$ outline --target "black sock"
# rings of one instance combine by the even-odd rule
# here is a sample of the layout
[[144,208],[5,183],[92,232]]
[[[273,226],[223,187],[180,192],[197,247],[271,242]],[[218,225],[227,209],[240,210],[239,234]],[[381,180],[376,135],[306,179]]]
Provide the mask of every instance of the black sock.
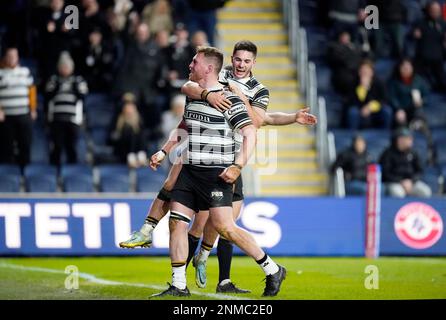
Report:
[[217,253],[219,265],[219,283],[224,280],[226,279],[230,279],[230,272],[232,259],[233,249],[233,244],[229,241],[220,237],[217,248]]
[[188,234],[188,240],[189,248],[187,262],[186,267],[189,264],[195,254],[200,238],[198,238],[190,234]]

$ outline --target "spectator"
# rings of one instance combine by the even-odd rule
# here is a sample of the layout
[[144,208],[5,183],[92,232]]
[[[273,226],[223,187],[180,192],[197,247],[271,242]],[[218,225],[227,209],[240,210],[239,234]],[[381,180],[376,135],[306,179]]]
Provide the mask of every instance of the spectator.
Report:
[[189,0],[190,9],[189,16],[187,24],[189,32],[192,34],[199,30],[203,30],[206,34],[208,40],[211,45],[215,45],[214,36],[215,28],[216,30],[217,16],[216,18],[217,9],[223,7],[228,0],[209,0],[205,1],[199,0]]
[[[379,27],[377,30],[373,30],[375,35],[375,52],[378,57],[386,57],[390,52],[390,56],[400,58],[402,57],[404,46],[404,26],[406,11],[404,6],[401,0],[374,0],[372,4],[377,5],[379,12]],[[386,44],[385,37],[388,34],[390,42]]]
[[193,58],[195,54],[195,50],[189,42],[188,39],[189,34],[187,30],[183,24],[177,24],[175,32],[175,43],[169,46],[169,49],[167,54],[168,58],[169,72],[168,76],[169,80],[170,87],[175,91],[179,91],[182,85],[188,81],[189,73],[189,65]]
[[420,73],[430,82],[432,89],[444,92],[446,91],[446,76],[444,68],[446,45],[446,24],[442,19],[441,5],[435,1],[431,1],[426,7],[425,19],[422,21],[416,24],[414,31],[414,37],[416,40],[416,63]]
[[145,126],[147,128],[157,128],[160,122],[160,115],[163,107],[159,105],[158,100],[160,83],[164,78],[163,74],[167,68],[166,63],[166,59],[163,55],[158,45],[150,39],[150,30],[146,23],[141,23],[138,27],[134,38],[126,54],[123,65],[120,71],[116,85],[117,87],[117,92],[120,96],[126,92],[130,92],[135,95],[137,104]]
[[125,101],[121,112],[118,117],[115,129],[112,134],[112,140],[114,147],[114,152],[121,163],[127,163],[129,167],[134,168],[147,165],[147,155],[145,150],[145,146],[143,133],[142,122],[137,108],[134,102],[130,100]]
[[69,53],[63,52],[60,57],[58,63],[58,74],[51,77],[46,85],[46,109],[47,119],[50,129],[51,146],[50,149],[50,163],[59,167],[61,163],[61,157],[63,150],[66,152],[66,163],[77,163],[77,153],[76,149],[80,128],[83,121],[83,99],[88,92],[87,84],[81,76],[74,75],[74,63]]
[[109,41],[104,41],[102,34],[99,28],[91,32],[88,38],[88,44],[83,54],[81,74],[83,74],[88,84],[90,91],[95,92],[107,92],[110,90],[114,76],[114,53]]
[[154,34],[161,30],[165,30],[171,33],[174,29],[173,20],[171,12],[172,10],[170,5],[167,0],[155,0],[155,1],[146,5],[141,15],[142,21],[148,25],[150,30]]
[[362,52],[356,45],[351,42],[350,34],[346,31],[341,31],[337,41],[330,44],[327,51],[327,59],[332,69],[332,84],[336,91],[344,96],[346,96],[351,89],[356,85],[357,77],[357,71],[361,62],[362,56]]
[[331,22],[331,29],[333,36],[338,35],[340,31],[347,30],[350,34],[352,38],[354,43],[358,43],[359,33],[359,23],[364,21],[366,17],[365,8],[366,0],[339,0],[337,1],[330,1],[328,16]]
[[[0,69],[0,162],[11,163],[17,162],[22,168],[30,162],[30,153],[32,138],[32,119],[36,118],[37,114],[35,110],[30,110],[30,89],[33,84],[33,79],[28,68],[19,66],[19,56],[17,48],[13,47],[6,49]],[[19,154],[15,155],[15,143]]]
[[366,194],[367,188],[367,167],[371,162],[371,158],[366,148],[367,148],[365,139],[362,136],[358,135],[353,138],[351,147],[338,155],[333,167],[333,172],[338,168],[342,168],[344,172],[345,186],[347,195],[362,195]]
[[402,59],[397,65],[394,74],[389,84],[389,100],[394,110],[395,120],[395,126],[409,127],[420,127],[420,124],[416,125],[416,122],[421,122],[425,123],[425,118],[423,108],[424,101],[429,92],[428,85],[424,79],[418,75],[414,73],[414,69],[411,60],[407,59]]
[[391,128],[392,112],[390,107],[385,104],[385,93],[383,84],[378,79],[374,77],[374,71],[373,64],[368,60],[361,63],[358,73],[359,77],[357,84],[350,93],[347,126],[352,129],[377,128]]
[[44,85],[50,76],[57,72],[57,67],[55,62],[59,58],[61,51],[70,50],[76,31],[66,29],[65,22],[67,16],[64,12],[65,5],[64,0],[51,0],[49,8],[43,8],[37,19],[38,40],[36,41],[37,45],[37,52],[39,64],[39,73]]
[[80,29],[82,33],[82,40],[87,41],[89,34],[95,29],[99,28],[106,39],[110,34],[110,28],[107,23],[107,19],[105,13],[101,8],[97,0],[82,0],[82,7],[80,20],[79,24],[83,27]]
[[183,94],[178,94],[171,99],[170,110],[164,112],[162,116],[162,130],[163,138],[161,139],[163,142],[168,140],[172,131],[177,128],[178,125],[182,119],[184,111],[186,96],[182,95]]
[[431,196],[432,192],[429,186],[420,180],[422,174],[423,168],[417,152],[412,149],[413,143],[413,139],[412,134],[408,128],[401,128],[396,131],[392,140],[392,144],[389,148],[385,150],[381,157],[380,162],[382,169],[383,182],[385,183],[390,196],[402,198],[408,196],[422,197],[427,198]]
[[206,33],[200,30],[199,30],[192,34],[191,43],[194,48],[196,48],[199,46],[209,46],[208,38],[207,37]]

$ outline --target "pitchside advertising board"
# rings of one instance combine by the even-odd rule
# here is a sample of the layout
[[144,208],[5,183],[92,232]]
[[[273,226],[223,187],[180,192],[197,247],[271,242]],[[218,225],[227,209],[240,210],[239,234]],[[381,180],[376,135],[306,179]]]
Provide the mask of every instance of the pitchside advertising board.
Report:
[[[132,230],[139,230],[152,200],[128,198],[104,199],[92,199],[2,198],[0,202],[0,255],[155,255],[168,253],[168,217],[161,220],[154,234],[153,248],[147,249],[124,250],[118,247],[119,242],[127,239]],[[366,243],[366,198],[248,198],[245,202],[242,216],[237,223],[250,231],[262,247],[271,255],[344,256],[364,256]],[[446,255],[446,238],[443,231],[443,224],[446,219],[446,201],[442,199],[433,199],[426,201],[415,199],[381,199],[379,253],[383,255]]]

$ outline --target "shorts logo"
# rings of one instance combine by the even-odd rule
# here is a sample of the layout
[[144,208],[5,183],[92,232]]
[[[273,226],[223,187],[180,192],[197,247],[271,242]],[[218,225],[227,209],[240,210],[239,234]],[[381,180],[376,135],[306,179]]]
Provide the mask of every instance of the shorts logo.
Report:
[[211,192],[211,198],[215,201],[219,201],[223,199],[223,193],[224,192],[215,190]]
[[432,207],[426,204],[418,202],[412,202],[402,207],[396,214],[394,222],[394,229],[399,240],[407,246],[414,249],[425,249],[434,245],[441,237],[443,230],[443,223],[440,214]]

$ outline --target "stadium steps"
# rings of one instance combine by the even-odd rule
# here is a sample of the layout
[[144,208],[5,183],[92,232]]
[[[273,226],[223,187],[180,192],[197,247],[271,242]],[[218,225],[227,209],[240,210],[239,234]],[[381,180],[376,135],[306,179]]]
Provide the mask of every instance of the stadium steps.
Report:
[[[290,48],[288,44],[288,37],[286,29],[282,22],[282,12],[280,1],[272,0],[234,0],[227,3],[225,7],[218,12],[218,47],[223,48],[226,58],[225,63],[230,65],[230,58],[234,44],[239,40],[248,39],[257,44],[259,53],[254,70],[256,76],[270,91],[270,100],[269,111],[274,112],[280,111],[289,113],[294,112],[304,106],[300,97],[296,66],[290,58]],[[258,142],[255,155],[255,181],[258,185],[259,196],[314,196],[327,194],[328,177],[318,166],[314,130],[309,128],[297,125],[289,126],[263,127],[258,133]],[[249,195],[251,190],[244,190]]]

